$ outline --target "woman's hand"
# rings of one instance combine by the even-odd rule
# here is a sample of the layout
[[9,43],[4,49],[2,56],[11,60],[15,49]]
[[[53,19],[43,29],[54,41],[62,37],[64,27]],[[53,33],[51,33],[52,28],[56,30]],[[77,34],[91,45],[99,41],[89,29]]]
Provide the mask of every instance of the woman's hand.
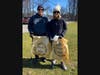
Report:
[[55,41],[57,41],[59,37],[58,35],[55,35],[52,40]]

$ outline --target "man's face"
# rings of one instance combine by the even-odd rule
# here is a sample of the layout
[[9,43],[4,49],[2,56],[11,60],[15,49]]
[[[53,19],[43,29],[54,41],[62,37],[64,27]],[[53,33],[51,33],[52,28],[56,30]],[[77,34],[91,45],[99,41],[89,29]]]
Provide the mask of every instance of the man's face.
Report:
[[38,10],[38,14],[41,16],[43,16],[44,9],[43,8],[39,8]]

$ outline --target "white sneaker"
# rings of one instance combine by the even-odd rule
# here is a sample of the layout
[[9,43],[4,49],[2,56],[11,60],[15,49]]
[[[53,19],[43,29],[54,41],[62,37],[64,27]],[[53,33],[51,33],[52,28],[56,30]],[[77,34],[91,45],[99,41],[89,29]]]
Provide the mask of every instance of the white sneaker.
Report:
[[67,70],[68,69],[66,65],[62,62],[61,63],[61,67],[63,70]]
[[56,64],[56,60],[53,60],[53,64]]

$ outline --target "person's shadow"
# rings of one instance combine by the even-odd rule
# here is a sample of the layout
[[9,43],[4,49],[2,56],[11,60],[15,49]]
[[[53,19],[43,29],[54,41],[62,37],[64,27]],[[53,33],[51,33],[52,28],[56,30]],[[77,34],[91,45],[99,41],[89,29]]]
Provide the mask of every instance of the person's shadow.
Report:
[[[34,63],[34,58],[23,58],[22,63],[23,61],[23,68],[27,68],[40,69],[51,69],[50,65],[52,64],[42,64],[40,62],[42,61],[38,60],[41,61],[37,63]],[[46,60],[51,62],[51,60],[48,59]],[[55,66],[59,66],[57,63]],[[44,61],[44,63],[45,63],[45,62]]]

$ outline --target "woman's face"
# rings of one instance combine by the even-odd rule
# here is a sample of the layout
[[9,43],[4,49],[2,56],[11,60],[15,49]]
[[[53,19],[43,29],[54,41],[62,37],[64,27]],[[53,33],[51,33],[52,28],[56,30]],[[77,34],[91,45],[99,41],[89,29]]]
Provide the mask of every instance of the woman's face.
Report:
[[60,13],[59,11],[54,11],[53,14],[55,18],[58,18]]

